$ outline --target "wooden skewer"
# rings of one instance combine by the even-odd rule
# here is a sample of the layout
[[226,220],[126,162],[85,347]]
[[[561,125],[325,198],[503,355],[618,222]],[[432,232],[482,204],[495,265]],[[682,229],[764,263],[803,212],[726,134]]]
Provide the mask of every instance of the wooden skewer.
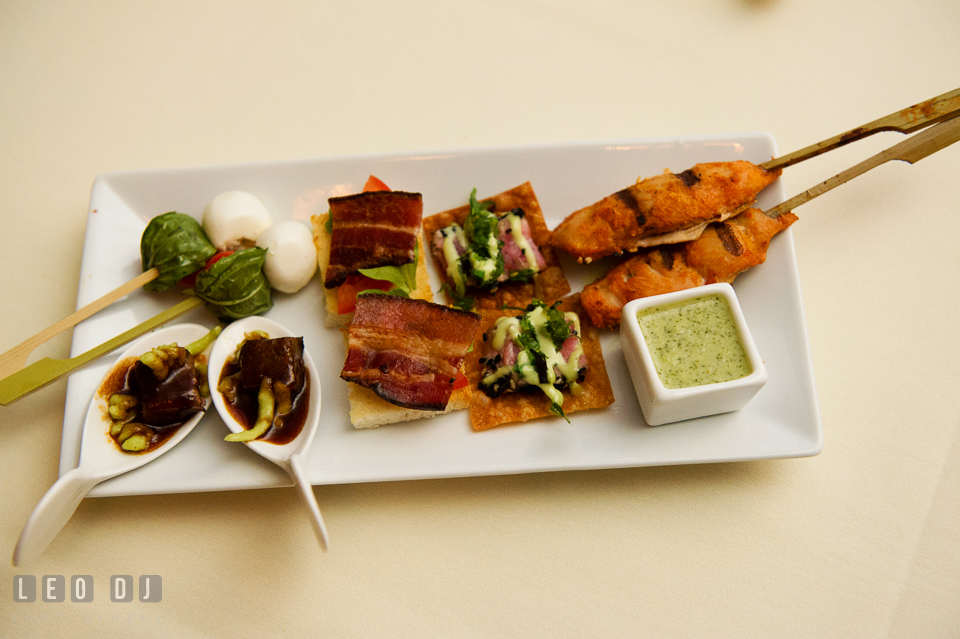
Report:
[[846,132],[782,157],[776,158],[759,165],[766,170],[773,170],[787,167],[882,131],[898,131],[902,133],[910,133],[925,127],[951,118],[960,113],[960,88],[949,92],[886,116]]
[[953,117],[913,136],[832,177],[818,185],[764,212],[767,216],[775,218],[848,181],[890,160],[901,160],[912,164],[960,140],[960,117]]
[[202,304],[202,299],[195,297],[191,297],[164,311],[116,337],[75,357],[64,360],[44,358],[0,380],[0,405],[4,406],[51,383],[141,335]]
[[159,275],[159,271],[155,267],[147,271],[87,305],[6,352],[0,355],[0,379],[5,378],[22,369],[26,365],[26,361],[31,352],[39,346],[64,330],[73,326],[103,309],[124,296],[151,281]]

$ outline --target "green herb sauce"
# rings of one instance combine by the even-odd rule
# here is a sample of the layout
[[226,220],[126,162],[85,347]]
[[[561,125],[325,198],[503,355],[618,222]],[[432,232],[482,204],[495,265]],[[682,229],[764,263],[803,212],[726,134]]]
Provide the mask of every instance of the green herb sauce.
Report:
[[729,305],[721,295],[715,294],[646,309],[638,313],[638,321],[660,378],[666,388],[682,388],[722,382],[740,378],[752,374],[752,368],[741,341]]

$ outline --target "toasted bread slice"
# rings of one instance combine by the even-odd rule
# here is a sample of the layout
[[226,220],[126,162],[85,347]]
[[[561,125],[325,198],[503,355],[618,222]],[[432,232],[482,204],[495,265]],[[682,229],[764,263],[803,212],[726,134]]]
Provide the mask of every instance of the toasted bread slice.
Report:
[[[331,235],[326,229],[329,212],[311,216],[314,243],[317,250],[317,256],[321,283],[325,279],[330,253],[330,243]],[[433,294],[426,265],[424,250],[425,244],[421,233],[418,243],[418,260],[416,276],[417,286],[410,297],[433,301]],[[353,312],[342,314],[338,313],[338,288],[328,289],[324,287],[325,303],[325,326],[332,328],[347,326],[353,318]]]
[[469,387],[462,388],[453,392],[445,410],[441,411],[426,411],[399,407],[389,403],[379,397],[371,390],[350,382],[350,387],[348,397],[350,405],[350,420],[355,429],[370,429],[385,425],[407,421],[430,418],[468,408],[470,404],[471,391]]

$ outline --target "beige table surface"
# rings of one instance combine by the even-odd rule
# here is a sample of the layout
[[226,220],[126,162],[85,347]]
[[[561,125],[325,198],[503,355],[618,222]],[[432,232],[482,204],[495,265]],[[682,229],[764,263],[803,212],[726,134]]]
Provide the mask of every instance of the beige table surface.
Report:
[[[818,457],[788,460],[316,487],[332,537],[332,552],[319,554],[293,489],[87,499],[35,565],[0,569],[0,637],[114,636],[151,637],[561,637],[606,636],[696,637],[960,637],[960,295],[960,148],[959,144],[915,165],[891,163],[799,209],[794,235],[826,446]],[[429,2],[6,2],[0,3],[0,304],[0,350],[5,350],[74,310],[91,184],[103,172],[417,150],[756,131],[771,131],[785,153],[960,85],[960,3],[950,0],[761,0]],[[0,554],[9,558],[24,521],[57,476],[66,382],[62,381],[0,411]],[[902,138],[890,132],[784,172],[786,193],[797,193]],[[17,602],[13,585],[23,576],[92,575],[96,594],[91,603]],[[108,586],[112,575],[161,575],[161,603],[112,603]],[[37,350],[32,357],[69,355],[68,332]]]

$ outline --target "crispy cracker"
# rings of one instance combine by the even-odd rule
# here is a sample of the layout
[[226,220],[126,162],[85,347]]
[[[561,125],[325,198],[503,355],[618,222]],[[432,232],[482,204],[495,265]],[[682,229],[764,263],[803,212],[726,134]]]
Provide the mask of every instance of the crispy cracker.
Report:
[[[314,243],[317,250],[317,255],[321,284],[325,280],[326,272],[329,263],[331,235],[327,232],[326,228],[329,212],[311,216]],[[424,249],[425,245],[422,233],[418,239],[418,261],[416,274],[417,286],[410,297],[432,301],[434,300],[427,269]],[[352,319],[354,313],[338,314],[338,288],[329,289],[324,286],[325,306],[325,327],[340,327],[348,325]]]
[[[524,209],[534,242],[540,249],[547,266],[531,283],[505,282],[492,292],[468,286],[467,295],[475,299],[473,310],[497,309],[505,305],[523,307],[535,298],[551,302],[569,293],[571,288],[563,272],[554,248],[550,244],[551,231],[547,227],[539,203],[529,181],[512,189],[480,201],[490,201],[494,203],[494,212],[501,216],[515,208]],[[424,235],[428,243],[432,241],[433,234],[438,230],[455,223],[462,227],[470,209],[469,204],[423,218]],[[440,279],[452,288],[453,283],[433,255]],[[449,290],[445,290],[447,304],[454,303]]]
[[[550,410],[551,402],[541,390],[535,387],[512,393],[506,393],[496,398],[491,398],[477,388],[484,369],[479,360],[483,355],[483,348],[474,348],[465,361],[465,372],[473,390],[470,403],[472,428],[477,431],[486,430],[500,425],[554,415]],[[585,380],[581,385],[582,392],[576,395],[569,390],[563,391],[563,410],[568,415],[581,410],[607,407],[614,402],[613,392],[606,369],[601,348],[598,329],[591,323],[580,303],[579,294],[564,298],[561,308],[564,312],[574,311],[581,317],[581,337],[584,353],[588,361]],[[518,311],[502,312],[485,310],[480,312],[482,317],[479,334],[483,335],[492,328],[497,319],[505,315],[519,315]]]

